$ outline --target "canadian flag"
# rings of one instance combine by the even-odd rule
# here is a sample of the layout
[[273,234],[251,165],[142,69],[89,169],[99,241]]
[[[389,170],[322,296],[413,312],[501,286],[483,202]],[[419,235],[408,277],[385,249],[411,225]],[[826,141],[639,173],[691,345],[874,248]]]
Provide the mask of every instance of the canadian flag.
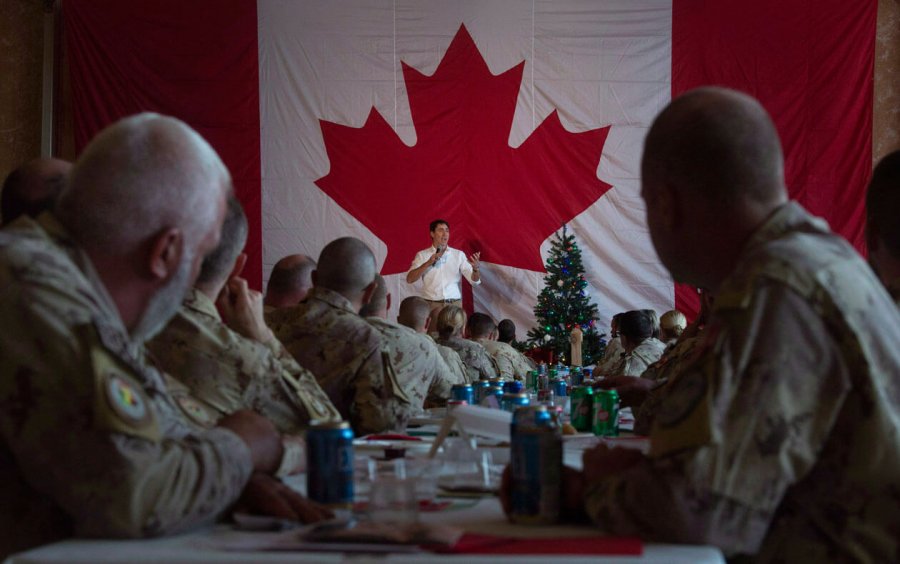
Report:
[[602,324],[619,311],[638,308],[695,310],[694,295],[673,283],[650,244],[640,192],[639,167],[644,135],[656,114],[678,93],[703,84],[728,85],[756,96],[773,116],[785,147],[787,181],[793,196],[861,249],[864,191],[871,164],[873,66],[876,2],[823,2],[656,0],[226,0],[185,2],[169,0],[66,0],[63,10],[76,146],[81,149],[100,128],[125,115],[149,109],[183,118],[212,142],[228,164],[251,223],[247,277],[258,287],[278,258],[295,252],[316,256],[326,243],[339,236],[354,235],[373,248],[396,304],[418,290],[404,279],[415,252],[429,245],[428,222],[439,217],[451,222],[451,245],[467,252],[481,251],[483,284],[473,290],[474,309],[517,322],[521,336],[534,324],[533,313],[552,233],[566,223],[582,249],[589,289],[600,310]]

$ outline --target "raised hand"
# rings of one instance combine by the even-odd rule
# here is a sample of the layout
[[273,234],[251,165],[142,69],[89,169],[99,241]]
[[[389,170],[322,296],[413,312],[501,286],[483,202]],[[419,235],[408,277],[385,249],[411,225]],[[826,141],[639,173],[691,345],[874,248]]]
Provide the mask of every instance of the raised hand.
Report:
[[217,306],[225,323],[233,330],[248,338],[266,344],[274,338],[270,329],[266,326],[263,315],[263,297],[261,293],[249,288],[245,279],[237,277],[231,277],[220,294],[217,302]]
[[474,271],[476,272],[479,270],[480,262],[480,251],[472,254],[468,259],[468,261],[471,265]]

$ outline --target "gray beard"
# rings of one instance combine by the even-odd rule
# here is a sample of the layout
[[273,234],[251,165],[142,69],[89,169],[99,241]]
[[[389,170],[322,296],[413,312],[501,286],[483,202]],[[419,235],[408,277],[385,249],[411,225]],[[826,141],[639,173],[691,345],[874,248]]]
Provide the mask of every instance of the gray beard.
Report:
[[139,343],[144,343],[160,332],[179,309],[190,287],[190,272],[193,259],[187,252],[177,271],[169,283],[154,295],[137,325],[132,332],[132,339]]

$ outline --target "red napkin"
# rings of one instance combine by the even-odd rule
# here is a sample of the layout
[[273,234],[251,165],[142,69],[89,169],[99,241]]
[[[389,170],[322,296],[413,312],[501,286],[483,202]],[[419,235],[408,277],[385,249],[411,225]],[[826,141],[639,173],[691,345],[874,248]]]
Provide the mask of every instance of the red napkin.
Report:
[[366,436],[366,440],[399,441],[421,441],[422,439],[418,437],[401,434],[374,434]]
[[462,554],[528,554],[539,555],[572,554],[622,555],[642,555],[643,549],[641,539],[633,537],[523,538],[515,538],[466,533],[452,547],[435,547],[434,552]]

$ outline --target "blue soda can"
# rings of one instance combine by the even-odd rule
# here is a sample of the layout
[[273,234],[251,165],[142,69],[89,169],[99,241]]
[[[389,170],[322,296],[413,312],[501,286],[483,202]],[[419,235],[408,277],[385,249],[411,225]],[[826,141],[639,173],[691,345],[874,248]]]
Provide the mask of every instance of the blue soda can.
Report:
[[560,517],[560,500],[562,492],[562,440],[560,427],[545,406],[527,406],[515,410],[511,427],[511,449],[510,453],[511,483],[510,493],[511,501],[510,517],[513,522],[521,524],[542,525],[556,523]]
[[474,389],[472,385],[468,384],[456,384],[451,386],[451,399],[465,401],[472,406],[475,402]]
[[485,380],[480,380],[472,384],[473,387],[476,405],[480,405],[483,399],[485,399],[490,393],[491,386],[489,381]]
[[501,399],[501,408],[506,411],[513,413],[520,407],[528,406],[531,403],[528,395],[524,393],[504,393]]
[[589,368],[583,368],[582,371],[582,382],[586,380],[590,380],[593,379],[593,369]]
[[553,381],[551,386],[556,397],[563,397],[567,396],[567,384],[565,380],[561,378]]
[[524,387],[521,381],[503,381],[503,387],[504,393],[509,394],[518,394],[524,392]]
[[340,421],[312,421],[306,433],[307,453],[307,494],[309,498],[332,508],[352,508],[354,494],[353,483],[353,432],[348,423]]

